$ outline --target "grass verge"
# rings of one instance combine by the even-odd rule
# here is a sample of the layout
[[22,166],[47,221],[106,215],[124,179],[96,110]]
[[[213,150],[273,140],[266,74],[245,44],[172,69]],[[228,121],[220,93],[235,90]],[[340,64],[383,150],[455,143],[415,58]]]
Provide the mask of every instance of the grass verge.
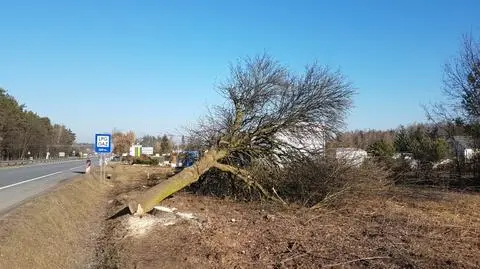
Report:
[[105,192],[109,188],[108,184],[103,183],[93,176],[89,175],[76,178],[62,185],[50,192],[35,198],[10,211],[0,219],[0,268],[7,268],[11,269],[22,268],[91,268],[95,266],[93,260],[95,252],[95,239],[99,234],[102,219],[97,217],[103,215],[105,200]]

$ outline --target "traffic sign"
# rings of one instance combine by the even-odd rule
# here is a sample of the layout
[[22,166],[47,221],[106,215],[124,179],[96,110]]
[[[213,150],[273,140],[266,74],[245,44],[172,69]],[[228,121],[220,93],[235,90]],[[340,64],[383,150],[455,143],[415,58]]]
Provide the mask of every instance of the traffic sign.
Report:
[[109,153],[112,151],[112,147],[111,145],[112,139],[111,134],[96,134],[95,137],[95,152],[98,153]]

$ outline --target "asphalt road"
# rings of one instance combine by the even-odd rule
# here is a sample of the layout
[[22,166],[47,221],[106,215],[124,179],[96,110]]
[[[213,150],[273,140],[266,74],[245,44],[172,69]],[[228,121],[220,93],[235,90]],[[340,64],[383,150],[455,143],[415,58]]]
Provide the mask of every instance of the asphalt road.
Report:
[[27,199],[35,196],[50,189],[62,181],[80,175],[78,174],[85,171],[85,164],[86,160],[75,160],[58,163],[42,164],[37,164],[12,168],[0,168],[0,212],[3,212],[14,207],[23,201]]

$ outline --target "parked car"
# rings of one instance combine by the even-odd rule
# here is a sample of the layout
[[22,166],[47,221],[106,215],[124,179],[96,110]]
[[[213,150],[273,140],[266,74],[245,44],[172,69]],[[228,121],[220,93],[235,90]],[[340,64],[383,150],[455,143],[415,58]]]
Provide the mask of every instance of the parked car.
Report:
[[178,155],[177,162],[177,167],[183,168],[191,166],[199,159],[200,155],[198,151],[184,151]]

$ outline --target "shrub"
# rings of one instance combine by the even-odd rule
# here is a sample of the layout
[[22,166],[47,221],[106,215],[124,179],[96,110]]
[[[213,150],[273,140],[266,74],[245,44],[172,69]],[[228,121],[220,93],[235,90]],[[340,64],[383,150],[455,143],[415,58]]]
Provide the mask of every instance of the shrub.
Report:
[[367,150],[372,156],[377,157],[392,157],[395,152],[395,148],[394,148],[393,144],[387,142],[383,140],[379,140],[370,145]]
[[395,142],[395,147],[398,152],[407,153],[412,153],[414,159],[424,163],[432,163],[440,161],[448,157],[450,151],[449,146],[446,140],[431,134],[425,130],[419,127],[407,130],[405,128],[401,128],[398,132]]
[[366,163],[360,167],[353,166],[345,162],[332,159],[333,160],[323,159],[307,159],[300,162],[293,163],[281,170],[274,177],[270,177],[268,184],[264,178],[263,183],[271,189],[275,188],[279,196],[287,202],[300,204],[309,207],[319,204],[335,204],[335,202],[349,194],[367,190],[376,190],[388,183],[389,185],[387,170],[374,163]]
[[134,158],[132,163],[135,164],[152,165],[157,165],[159,164],[159,160],[157,159],[151,158],[147,156],[143,155],[142,156]]
[[233,199],[249,201],[261,199],[261,194],[254,189],[246,185],[244,181],[232,174],[216,169],[211,169],[200,177],[198,181],[187,187],[186,190],[201,195],[206,195],[224,198],[228,197]]
[[[250,167],[252,178],[273,196],[281,199],[288,203],[294,203],[309,207],[319,204],[332,204],[349,193],[366,190],[373,191],[390,183],[387,170],[375,163],[367,163],[361,167],[355,167],[342,162],[321,158],[323,159],[306,159],[294,162],[280,169],[268,169],[264,166],[256,166]],[[212,169],[193,184],[189,186],[188,190],[198,194],[209,195],[220,197],[229,197],[242,200],[257,200],[265,198],[259,190],[252,186],[248,186],[244,181],[233,175],[216,169]]]

